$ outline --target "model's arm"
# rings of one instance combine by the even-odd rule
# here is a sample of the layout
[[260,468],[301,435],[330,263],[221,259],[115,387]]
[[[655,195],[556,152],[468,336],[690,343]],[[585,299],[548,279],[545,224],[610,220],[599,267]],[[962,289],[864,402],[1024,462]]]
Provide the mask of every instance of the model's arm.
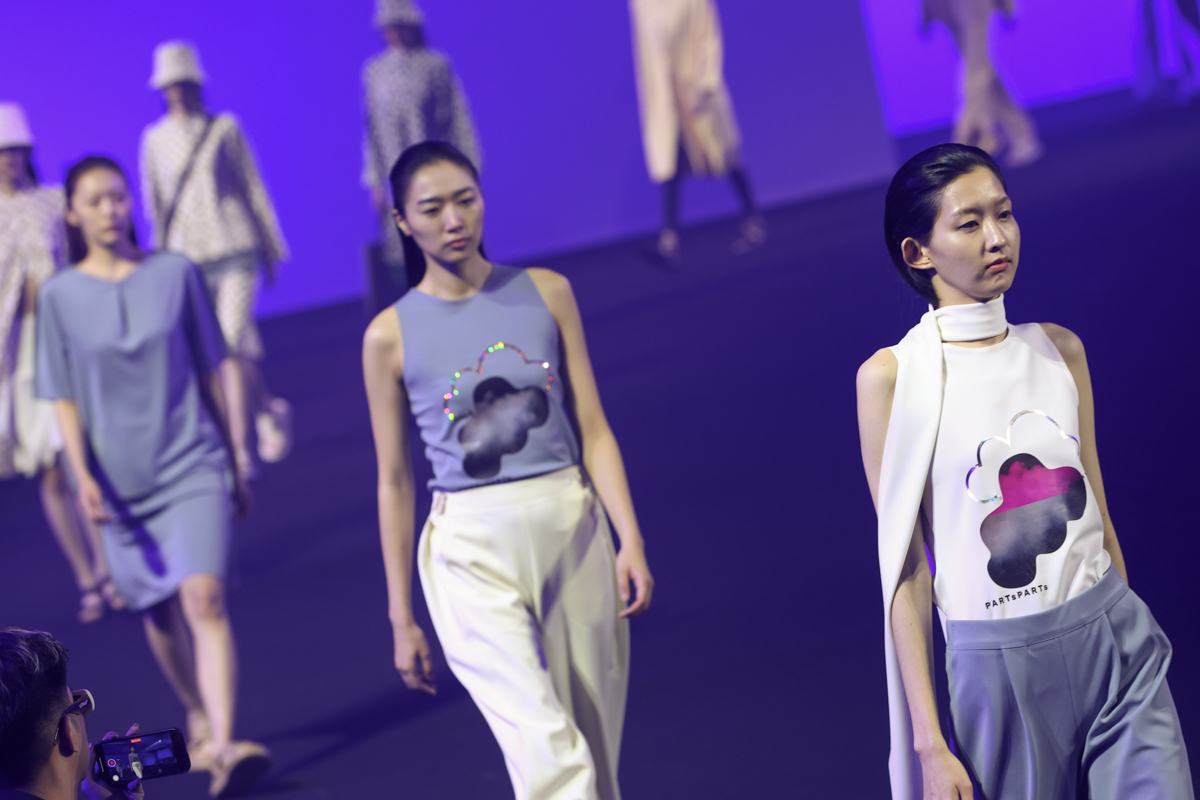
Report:
[[[603,411],[587,351],[581,319],[570,285],[565,277],[546,269],[528,269],[529,273],[556,322],[561,334],[576,417],[580,429],[583,463],[615,527],[621,546],[617,558],[617,574],[620,596],[627,605],[620,616],[635,616],[649,607],[654,584],[644,553],[644,542],[636,519],[620,450]],[[631,581],[635,591],[631,598],[629,587]]]
[[1070,370],[1077,388],[1080,449],[1080,459],[1100,512],[1103,524],[1104,546],[1120,576],[1128,582],[1126,567],[1118,539],[1108,511],[1096,444],[1093,394],[1084,346],[1079,337],[1068,329],[1049,323],[1043,323],[1041,327],[1057,348]]
[[388,307],[368,325],[363,344],[363,371],[377,460],[377,491],[380,532],[388,595],[388,611],[393,629],[395,664],[409,688],[435,694],[431,654],[423,632],[415,622],[412,605],[412,579],[414,536],[414,483],[409,446],[409,415],[407,397],[402,388],[403,352],[400,326],[396,312]]
[[[891,607],[891,627],[913,728],[914,746],[922,765],[925,798],[932,800],[969,800],[972,796],[970,780],[961,764],[949,750],[938,721],[935,693],[931,679],[932,619],[932,578],[925,550],[925,543],[919,528],[912,538]],[[889,349],[879,351],[862,365],[857,376],[858,414],[863,462],[872,498],[878,508],[879,481],[898,368],[897,360]]]
[[112,517],[104,508],[101,490],[89,470],[82,427],[75,401],[58,399],[54,401],[57,422],[70,467],[75,478],[80,504],[89,519],[96,522],[110,521]]
[[252,463],[247,444],[245,401],[242,382],[237,374],[238,366],[232,357],[225,357],[208,376],[206,389],[213,415],[232,457],[236,480],[235,489],[236,513],[239,519],[248,515],[252,506],[252,495],[247,482],[250,474]]
[[240,174],[249,208],[256,221],[257,227],[263,240],[261,244],[268,280],[274,280],[275,265],[289,257],[288,247],[280,227],[275,209],[260,174],[255,157],[249,143],[236,121],[229,137],[230,155]]

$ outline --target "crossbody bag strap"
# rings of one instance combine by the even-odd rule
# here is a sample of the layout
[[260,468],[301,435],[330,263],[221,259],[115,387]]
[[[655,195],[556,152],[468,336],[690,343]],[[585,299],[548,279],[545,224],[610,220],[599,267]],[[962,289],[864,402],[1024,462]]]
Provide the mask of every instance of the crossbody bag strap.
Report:
[[196,164],[200,152],[206,142],[215,122],[216,116],[208,116],[206,122],[205,127],[193,148],[181,173],[172,200],[163,217],[162,234],[159,246],[165,248],[169,235],[170,228],[176,213],[183,192]]

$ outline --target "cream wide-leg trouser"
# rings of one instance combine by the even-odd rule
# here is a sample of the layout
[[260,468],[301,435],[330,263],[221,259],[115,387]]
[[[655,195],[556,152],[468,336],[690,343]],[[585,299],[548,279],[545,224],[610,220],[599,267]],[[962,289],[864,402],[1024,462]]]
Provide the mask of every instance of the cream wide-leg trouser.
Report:
[[517,800],[619,800],[617,768],[626,696],[629,653],[628,623],[617,616],[619,610],[612,540],[604,509],[576,466],[538,477],[449,493],[437,492],[419,543],[418,566],[430,615],[451,669],[479,706],[503,752]]

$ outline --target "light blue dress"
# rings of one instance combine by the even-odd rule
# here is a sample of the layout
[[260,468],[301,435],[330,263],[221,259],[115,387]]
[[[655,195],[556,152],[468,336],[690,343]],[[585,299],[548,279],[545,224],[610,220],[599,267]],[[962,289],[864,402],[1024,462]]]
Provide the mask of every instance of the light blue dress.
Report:
[[196,573],[224,576],[232,524],[230,458],[201,388],[228,353],[199,271],[183,255],[161,252],[147,256],[135,271],[119,283],[100,279],[71,268],[58,273],[41,286],[38,303],[36,393],[44,399],[73,401],[77,406],[91,469],[114,521],[103,526],[104,544],[114,582],[133,610],[145,609],[174,595],[183,579]]

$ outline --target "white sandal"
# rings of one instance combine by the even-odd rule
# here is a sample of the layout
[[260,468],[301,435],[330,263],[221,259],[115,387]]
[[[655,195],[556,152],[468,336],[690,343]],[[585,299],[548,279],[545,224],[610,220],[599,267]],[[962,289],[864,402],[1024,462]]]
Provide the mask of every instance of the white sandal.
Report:
[[291,405],[281,398],[273,398],[265,404],[267,409],[257,414],[255,418],[259,458],[265,463],[275,463],[280,461],[290,453],[292,441]]

